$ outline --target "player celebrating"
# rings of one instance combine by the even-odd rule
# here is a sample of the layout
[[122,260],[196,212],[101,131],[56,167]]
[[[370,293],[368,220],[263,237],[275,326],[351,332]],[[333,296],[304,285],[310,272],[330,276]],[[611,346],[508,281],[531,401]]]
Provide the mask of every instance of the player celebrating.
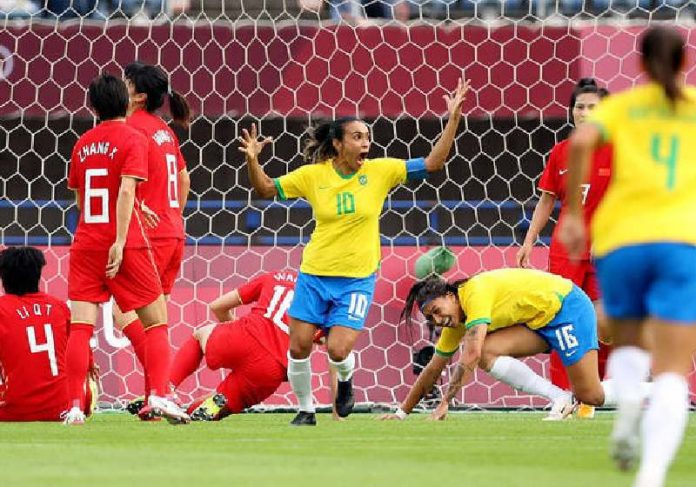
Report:
[[[551,150],[548,161],[539,182],[541,196],[535,208],[527,235],[517,255],[517,266],[528,267],[530,255],[541,230],[545,227],[558,199],[562,202],[559,219],[563,219],[567,205],[565,182],[567,170],[568,139],[560,142]],[[604,377],[605,365],[609,347],[601,342],[608,342],[610,338],[601,304],[599,287],[594,266],[591,260],[589,245],[585,250],[579,262],[569,260],[564,247],[560,243],[557,236],[559,227],[556,226],[550,242],[548,270],[552,273],[568,278],[580,287],[588,295],[595,305],[600,343],[598,358],[600,377]],[[583,205],[585,220],[588,225],[601,199],[605,192],[611,176],[611,146],[605,145],[594,152],[591,172],[587,181],[583,186]],[[583,78],[577,84],[570,99],[570,113],[572,122],[577,125],[582,124],[601,99],[608,95],[607,89],[599,88],[594,78]],[[568,391],[570,386],[561,360],[557,352],[551,352],[550,372],[552,383]],[[578,415],[585,414],[587,418],[593,415],[593,407],[580,407]]]
[[408,323],[415,303],[431,325],[444,328],[436,346],[436,353],[420,375],[396,414],[386,415],[385,419],[404,419],[417,404],[423,395],[430,390],[463,339],[464,347],[446,395],[432,416],[437,419],[445,418],[449,404],[461,387],[471,379],[476,368],[481,367],[492,376],[518,390],[548,398],[554,403],[548,420],[561,420],[572,412],[574,405],[572,395],[539,376],[515,357],[525,357],[556,350],[560,355],[569,377],[573,393],[578,400],[590,405],[611,405],[614,401],[611,381],[600,382],[597,370],[597,352],[598,344],[595,313],[591,302],[585,293],[568,279],[535,269],[500,269],[480,273],[468,279],[451,283],[434,277],[415,283],[409,292],[402,315]]
[[[124,73],[129,95],[129,106],[127,124],[143,133],[147,139],[148,179],[138,186],[138,193],[147,222],[147,232],[165,298],[170,294],[179,271],[183,255],[185,237],[183,215],[190,187],[190,180],[185,161],[181,153],[176,135],[155,112],[164,105],[165,95],[169,100],[169,105],[174,121],[184,127],[189,127],[190,109],[185,99],[178,93],[170,89],[167,75],[158,67],[135,62],[126,66]],[[145,365],[145,333],[137,314],[133,311],[124,314],[114,305],[114,323],[130,341],[137,357],[145,370],[147,390],[147,371]]]
[[[647,84],[611,97],[599,105],[586,123],[575,130],[570,139],[568,184],[569,204],[559,235],[572,257],[577,257],[585,247],[585,229],[579,188],[590,162],[592,152],[603,143],[612,143],[614,153],[613,178],[593,220],[592,239],[604,304],[611,326],[615,349],[609,358],[608,372],[616,383],[618,410],[612,435],[612,454],[621,468],[628,468],[638,456],[639,437],[642,431],[643,442],[640,468],[634,486],[661,486],[682,440],[687,421],[688,391],[686,376],[692,368],[692,354],[696,346],[696,196],[696,140],[693,135],[696,128],[696,89],[682,83],[686,58],[685,43],[678,30],[671,27],[651,27],[641,38],[641,65],[649,80]],[[654,387],[644,418],[639,383],[648,376],[652,364]],[[643,332],[649,327],[653,332],[651,354],[646,351]]]
[[327,346],[331,365],[337,370],[339,383],[335,406],[338,414],[343,418],[351,413],[354,401],[352,382],[355,359],[352,349],[364,325],[373,295],[380,256],[379,218],[384,201],[389,191],[399,184],[424,178],[426,174],[442,168],[455,138],[468,85],[460,79],[453,97],[445,96],[450,119],[428,157],[406,161],[394,159],[366,159],[370,146],[370,133],[364,122],[354,118],[345,118],[321,125],[314,132],[305,149],[305,160],[311,163],[277,179],[268,177],[259,163],[258,154],[271,139],[257,140],[256,126],[252,125],[251,132],[243,131],[241,151],[245,153],[250,181],[254,189],[265,199],[278,195],[281,199],[304,197],[312,206],[316,221],[316,228],[304,252],[294,300],[288,312],[290,319],[290,346],[288,356],[288,378],[299,403],[299,414],[292,420],[293,425],[316,425],[311,386],[310,355],[316,328],[329,328]]
[[89,100],[100,121],[98,125],[81,136],[73,149],[67,186],[75,191],[80,218],[70,252],[70,266],[67,291],[72,304],[71,330],[66,350],[69,393],[73,404],[65,420],[65,424],[83,424],[85,419],[80,391],[88,367],[89,343],[97,316],[99,303],[107,301],[112,296],[123,311],[135,310],[146,329],[145,352],[151,391],[149,403],[156,415],[164,416],[174,422],[185,422],[189,418],[178,406],[166,398],[169,373],[169,350],[166,306],[138,209],[134,207],[137,182],[147,178],[146,139],[140,132],[124,123],[128,102],[128,92],[124,82],[110,75],[103,75],[93,80],[89,88]]
[[[0,395],[0,421],[59,421],[60,417],[70,406],[65,365],[65,355],[70,319],[70,312],[65,302],[38,290],[42,269],[46,263],[43,253],[34,247],[10,247],[0,252],[0,277],[6,294],[0,297],[0,367],[6,387],[4,393]],[[85,415],[90,415],[92,403],[89,397],[84,400],[86,406]],[[82,394],[91,392],[85,385],[85,375],[82,379]]]

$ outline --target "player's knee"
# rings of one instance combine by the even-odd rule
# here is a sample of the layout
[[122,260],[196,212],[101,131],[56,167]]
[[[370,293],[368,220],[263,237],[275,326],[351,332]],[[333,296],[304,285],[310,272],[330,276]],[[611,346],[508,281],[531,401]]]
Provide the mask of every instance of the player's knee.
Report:
[[575,388],[573,392],[575,396],[578,401],[588,405],[597,406],[602,406],[604,403],[604,391],[600,388],[584,388]]
[[482,369],[486,371],[490,371],[493,365],[499,356],[500,355],[490,350],[486,350],[484,346],[481,354],[478,365]]
[[328,354],[332,361],[336,362],[340,362],[344,361],[348,357],[351,352],[351,348],[348,344],[336,343],[329,343],[327,350]]
[[289,353],[292,358],[297,359],[304,359],[310,356],[312,345],[310,342],[308,345],[297,341],[290,343],[289,349]]

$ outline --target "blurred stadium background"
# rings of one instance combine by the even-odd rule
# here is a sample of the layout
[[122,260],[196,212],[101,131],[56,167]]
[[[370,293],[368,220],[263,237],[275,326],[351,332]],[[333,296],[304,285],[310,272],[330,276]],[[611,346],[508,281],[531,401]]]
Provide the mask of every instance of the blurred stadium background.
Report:
[[[403,298],[413,280],[413,261],[430,246],[446,244],[456,252],[459,262],[447,276],[453,278],[514,263],[514,255],[525,234],[536,199],[535,186],[550,148],[569,133],[568,102],[576,79],[590,75],[614,92],[638,82],[636,39],[650,22],[668,21],[684,32],[692,48],[696,38],[693,4],[685,1],[445,1],[319,1],[307,0],[134,2],[69,0],[32,6],[30,1],[0,0],[0,165],[0,245],[32,244],[47,249],[49,267],[44,275],[48,292],[66,298],[67,252],[77,213],[66,185],[67,165],[74,142],[95,122],[86,105],[86,87],[102,70],[118,74],[134,58],[161,65],[171,76],[172,87],[185,95],[197,114],[189,132],[179,134],[193,184],[186,211],[187,247],[185,262],[170,305],[171,340],[176,348],[193,328],[210,320],[206,303],[262,271],[298,266],[302,247],[313,227],[309,207],[301,201],[287,203],[259,200],[252,194],[235,140],[242,127],[258,121],[263,134],[277,139],[261,158],[271,177],[299,166],[304,130],[313,122],[344,115],[360,116],[371,124],[374,141],[370,156],[415,157],[425,155],[443,127],[443,94],[452,90],[460,74],[471,80],[472,91],[465,105],[466,116],[446,171],[417,186],[401,187],[389,197],[382,219],[383,265],[366,331],[359,342],[358,401],[367,404],[397,402],[414,380],[413,354],[432,343],[428,329],[405,329],[397,322]],[[97,338],[97,360],[103,370],[103,403],[116,407],[142,392],[142,379],[125,339],[112,329],[108,305]],[[476,382],[464,388],[460,401],[486,407],[537,407],[545,403],[515,393],[479,372]],[[189,394],[209,391],[221,374],[203,373],[184,384]],[[316,353],[314,366],[319,402],[328,403],[324,358]],[[286,386],[266,402],[267,407],[291,406],[293,400]],[[536,267],[545,268],[548,227],[532,261]],[[529,359],[536,370],[545,371],[546,356]],[[688,81],[696,81],[691,68]]]

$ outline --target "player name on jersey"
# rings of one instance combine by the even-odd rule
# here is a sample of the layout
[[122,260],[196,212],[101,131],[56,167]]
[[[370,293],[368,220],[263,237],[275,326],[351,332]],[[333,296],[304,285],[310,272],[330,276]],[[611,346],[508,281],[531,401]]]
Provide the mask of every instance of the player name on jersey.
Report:
[[24,320],[33,317],[41,316],[42,317],[46,317],[51,316],[52,304],[44,303],[34,303],[33,306],[25,306],[27,305],[15,309],[19,317]]
[[105,155],[113,160],[119,148],[115,147],[111,148],[110,143],[101,141],[99,142],[94,142],[86,145],[80,149],[79,154],[79,158],[80,162],[84,162],[87,157],[94,155]]

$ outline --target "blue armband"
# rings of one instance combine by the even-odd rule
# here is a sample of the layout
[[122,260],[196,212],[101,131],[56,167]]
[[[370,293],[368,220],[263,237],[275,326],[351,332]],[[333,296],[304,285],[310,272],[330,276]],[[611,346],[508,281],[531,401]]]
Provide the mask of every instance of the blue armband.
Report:
[[425,159],[421,157],[405,161],[407,173],[407,181],[419,181],[427,178],[428,174],[425,165]]

